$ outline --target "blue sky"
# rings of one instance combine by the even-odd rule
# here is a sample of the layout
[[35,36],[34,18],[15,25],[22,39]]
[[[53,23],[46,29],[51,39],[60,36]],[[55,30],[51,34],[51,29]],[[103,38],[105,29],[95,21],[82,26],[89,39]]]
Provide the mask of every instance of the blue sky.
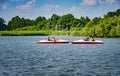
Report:
[[115,10],[120,9],[120,0],[0,0],[0,17],[1,17],[8,21],[11,20],[12,17],[18,16],[31,19],[34,19],[39,16],[43,16],[47,18],[49,18],[53,15],[51,14],[56,14],[62,16],[62,15],[70,13],[74,15],[74,17],[79,18],[82,16],[87,16],[91,18],[98,17],[103,17],[104,15],[105,14],[110,11],[117,11]]

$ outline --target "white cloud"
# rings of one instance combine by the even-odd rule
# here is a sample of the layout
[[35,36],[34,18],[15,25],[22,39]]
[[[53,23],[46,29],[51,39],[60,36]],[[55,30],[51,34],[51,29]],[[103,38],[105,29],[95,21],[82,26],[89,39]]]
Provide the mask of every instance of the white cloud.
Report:
[[83,0],[81,4],[82,5],[96,5],[97,3],[100,4],[111,3],[112,4],[116,2],[116,0]]
[[74,6],[70,8],[69,9],[70,12],[75,12],[79,10],[81,8],[78,6]]
[[7,9],[8,5],[7,3],[1,3],[0,6],[1,9]]
[[114,0],[105,0],[109,3],[114,3],[116,1]]
[[32,0],[28,2],[27,1],[27,5],[30,5],[36,2],[36,0]]
[[25,10],[29,9],[30,5],[19,5],[21,6],[17,6],[17,9]]
[[60,9],[60,6],[58,5],[51,4],[47,4],[43,6],[41,6],[42,11],[43,10],[46,10],[47,11]]
[[81,4],[82,5],[94,5],[98,2],[95,0],[83,0]]
[[17,6],[17,9],[26,10],[30,9],[30,8],[36,1],[37,0],[32,0],[23,5]]

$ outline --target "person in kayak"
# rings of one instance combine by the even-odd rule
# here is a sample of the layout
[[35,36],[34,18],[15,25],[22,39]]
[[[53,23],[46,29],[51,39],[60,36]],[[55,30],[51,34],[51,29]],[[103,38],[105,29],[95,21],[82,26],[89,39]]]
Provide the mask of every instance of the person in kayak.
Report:
[[89,41],[90,39],[91,38],[87,37],[83,40],[85,41]]
[[59,38],[52,37],[52,40],[55,42],[59,40]]
[[48,35],[48,41],[51,41],[50,37]]
[[55,43],[56,41],[56,39],[53,35],[52,39]]
[[87,37],[83,40],[86,41],[94,41],[96,40],[92,37],[94,36],[89,36],[91,37]]
[[94,41],[96,40],[92,37],[94,36],[90,36],[90,41]]

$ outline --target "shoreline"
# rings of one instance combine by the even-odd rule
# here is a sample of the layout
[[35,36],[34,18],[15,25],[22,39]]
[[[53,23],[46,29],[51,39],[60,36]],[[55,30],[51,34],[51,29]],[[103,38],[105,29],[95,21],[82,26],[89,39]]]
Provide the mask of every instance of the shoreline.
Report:
[[[0,36],[71,36],[76,37],[77,36],[81,36],[85,37],[87,35],[80,35],[79,32],[81,31],[70,31],[72,32],[66,31],[0,31]],[[116,36],[94,36],[92,37],[101,38],[120,38],[120,37]],[[74,34],[74,32],[75,32],[75,33]],[[88,36],[89,36],[89,35],[88,34]]]

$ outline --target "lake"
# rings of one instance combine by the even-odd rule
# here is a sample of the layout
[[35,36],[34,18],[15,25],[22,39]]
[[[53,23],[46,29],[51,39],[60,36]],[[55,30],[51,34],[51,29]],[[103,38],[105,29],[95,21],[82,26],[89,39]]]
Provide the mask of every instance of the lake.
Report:
[[[0,76],[120,76],[120,38],[96,38],[94,39],[104,41],[104,44],[70,44],[72,43],[66,44],[36,44],[36,42],[42,39],[47,39],[47,36],[0,36]],[[81,39],[81,37],[69,37],[61,36],[58,38],[69,40],[70,42],[72,41]]]

